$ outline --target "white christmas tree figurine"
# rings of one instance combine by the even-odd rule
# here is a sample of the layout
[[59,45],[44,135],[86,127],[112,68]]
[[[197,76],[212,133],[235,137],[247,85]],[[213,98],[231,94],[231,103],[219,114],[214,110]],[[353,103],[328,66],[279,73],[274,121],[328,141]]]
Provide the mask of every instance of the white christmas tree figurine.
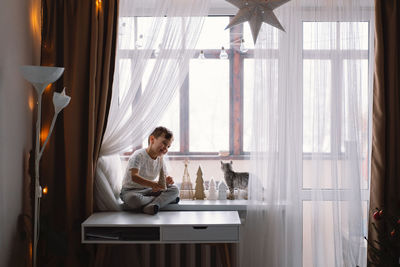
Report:
[[204,181],[202,175],[203,175],[200,165],[197,172],[196,186],[195,189],[195,194],[194,198],[197,200],[204,200],[206,196],[205,197],[204,188]]
[[180,189],[180,198],[183,199],[190,199],[192,200],[194,196],[193,193],[193,189],[192,184],[188,171],[188,162],[186,159],[184,162],[185,167],[184,168],[184,172]]
[[211,178],[210,186],[209,189],[208,200],[217,200],[218,196],[215,183],[213,178]]
[[227,198],[227,191],[228,187],[226,185],[222,180],[219,184],[218,191],[218,200],[226,200]]

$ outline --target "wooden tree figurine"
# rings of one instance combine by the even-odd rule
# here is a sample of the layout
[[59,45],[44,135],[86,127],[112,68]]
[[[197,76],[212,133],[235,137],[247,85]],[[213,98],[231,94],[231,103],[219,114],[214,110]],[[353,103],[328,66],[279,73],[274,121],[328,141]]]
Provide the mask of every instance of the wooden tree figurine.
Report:
[[217,200],[218,196],[216,188],[216,185],[213,178],[212,178],[210,183],[210,187],[208,193],[209,191],[208,198],[206,199],[211,200]]
[[218,189],[218,200],[226,200],[227,198],[227,192],[228,188],[226,184],[222,181],[223,182],[220,182]]
[[185,167],[184,168],[184,172],[180,189],[180,198],[183,199],[193,199],[194,196],[193,191],[192,183],[188,172],[188,162],[186,159],[184,162]]
[[197,172],[196,186],[195,189],[195,194],[194,198],[197,200],[204,200],[206,196],[205,197],[204,188],[204,181],[202,175],[203,175],[200,165]]
[[166,180],[166,175],[164,169],[163,161],[161,160],[162,167],[161,168],[159,175],[159,179],[158,184],[165,190],[167,189]]

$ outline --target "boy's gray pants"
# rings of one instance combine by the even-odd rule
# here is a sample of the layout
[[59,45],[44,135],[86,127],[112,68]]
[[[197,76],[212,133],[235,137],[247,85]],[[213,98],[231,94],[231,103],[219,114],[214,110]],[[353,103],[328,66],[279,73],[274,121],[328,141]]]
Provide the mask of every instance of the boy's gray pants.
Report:
[[153,192],[151,188],[139,189],[122,189],[120,194],[121,198],[125,204],[123,209],[138,209],[142,208],[150,203],[158,205],[160,209],[164,207],[170,203],[177,200],[176,199],[179,195],[179,189],[174,185],[169,185],[165,191]]

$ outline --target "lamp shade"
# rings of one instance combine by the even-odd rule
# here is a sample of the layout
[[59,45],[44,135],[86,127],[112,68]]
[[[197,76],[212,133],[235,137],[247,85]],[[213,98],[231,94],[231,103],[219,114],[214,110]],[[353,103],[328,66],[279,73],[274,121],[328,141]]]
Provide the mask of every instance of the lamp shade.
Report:
[[65,87],[61,93],[54,92],[53,97],[53,101],[55,112],[56,113],[58,113],[65,107],[69,104],[71,97],[66,95],[65,92]]
[[26,80],[33,84],[38,94],[41,95],[48,84],[49,84],[59,79],[62,74],[63,74],[65,68],[59,67],[36,66],[28,65],[24,65],[26,66],[21,66],[21,70],[22,74]]

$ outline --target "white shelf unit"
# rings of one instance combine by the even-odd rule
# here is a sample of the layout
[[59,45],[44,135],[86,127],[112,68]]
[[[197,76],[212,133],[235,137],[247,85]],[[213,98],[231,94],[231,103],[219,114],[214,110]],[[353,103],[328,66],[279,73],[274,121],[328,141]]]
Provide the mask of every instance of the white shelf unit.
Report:
[[162,211],[155,215],[149,215],[140,213],[126,212],[100,212],[92,214],[89,218],[82,223],[82,243],[108,243],[113,244],[146,243],[160,244],[171,243],[238,243],[240,238],[240,219],[237,211]]

